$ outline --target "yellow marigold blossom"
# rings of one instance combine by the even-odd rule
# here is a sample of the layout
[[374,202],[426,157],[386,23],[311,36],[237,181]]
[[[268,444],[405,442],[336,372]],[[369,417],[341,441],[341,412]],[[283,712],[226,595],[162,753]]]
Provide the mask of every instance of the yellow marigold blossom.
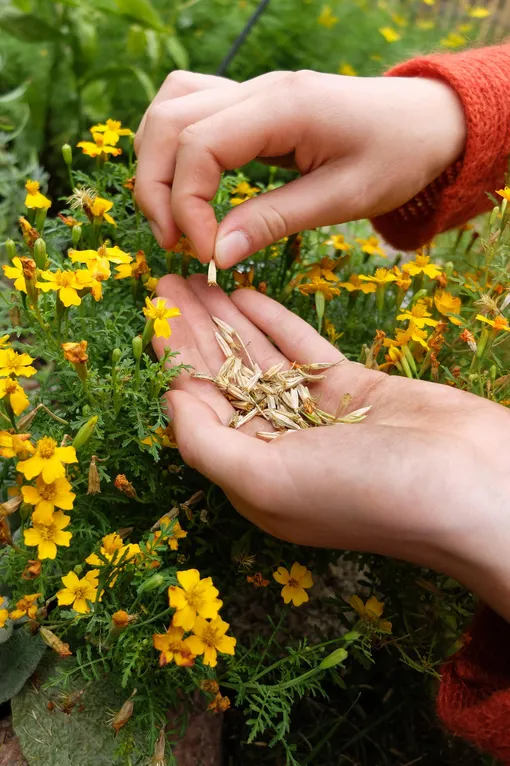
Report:
[[29,405],[29,400],[22,386],[15,380],[11,378],[7,378],[3,379],[0,379],[0,400],[7,396],[11,407],[15,415],[20,415]]
[[395,283],[401,290],[407,291],[411,284],[412,280],[409,274],[405,268],[401,270],[396,264],[392,268],[392,272],[396,278]]
[[[159,279],[155,277],[151,277],[145,282],[144,286],[147,291],[152,294],[156,291],[159,280]],[[234,275],[235,277],[235,272]]]
[[24,457],[32,453],[36,450],[30,441],[30,434],[11,434],[6,431],[0,431],[0,457],[9,458],[22,456]]
[[[119,136],[134,136],[134,133],[128,128],[122,128],[122,122],[117,120],[107,119],[105,124],[98,124],[91,127],[90,130],[91,134],[98,133],[105,133],[105,142],[108,144],[116,144]],[[111,140],[112,135],[117,135],[117,140]]]
[[170,586],[168,590],[169,605],[176,610],[173,619],[173,626],[182,627],[186,632],[192,629],[198,617],[212,619],[216,618],[223,602],[217,598],[219,591],[214,587],[211,576],[200,580],[200,573],[196,568],[184,571],[177,572],[177,578],[180,586]]
[[273,574],[273,578],[280,584],[284,586],[281,592],[285,605],[291,602],[297,607],[309,601],[309,596],[305,591],[314,585],[311,571],[297,562],[293,562],[290,572],[284,567],[280,567]]
[[328,257],[324,257],[319,262],[312,264],[306,268],[307,275],[310,280],[325,279],[329,281],[339,281],[339,277],[335,274],[333,270],[337,265],[337,261]]
[[377,255],[383,257],[387,257],[385,252],[380,245],[378,238],[375,236],[371,236],[365,239],[361,238],[356,238],[355,240],[360,246],[361,251],[369,255]]
[[4,334],[6,335],[0,336],[0,348],[5,347],[9,342],[9,338],[10,338],[9,334]]
[[38,231],[21,215],[18,220],[22,234],[24,240],[29,247],[33,247],[36,241],[40,236]]
[[326,240],[324,244],[327,245],[331,245],[335,248],[333,249],[345,252],[349,252],[353,247],[353,245],[345,241],[345,237],[341,234],[336,234],[338,235],[333,235]]
[[427,309],[426,303],[422,300],[418,300],[412,305],[411,310],[407,309],[402,313],[396,316],[398,321],[408,321],[420,329],[426,326],[435,327],[438,323],[438,321],[431,318],[431,314]]
[[357,76],[357,72],[356,71],[349,63],[345,62],[344,62],[339,66],[338,70],[338,74],[345,76]]
[[232,194],[242,196],[246,198],[250,198],[255,196],[260,193],[261,190],[258,187],[252,186],[246,181],[242,181],[232,190]]
[[476,319],[490,325],[495,332],[503,331],[510,332],[510,327],[507,320],[504,316],[500,315],[496,316],[494,320],[488,318],[480,314],[476,315]]
[[365,294],[371,293],[375,292],[377,288],[375,284],[370,282],[362,282],[358,274],[351,274],[347,282],[342,282],[338,285],[350,292],[361,290]]
[[328,318],[324,318],[324,328],[329,339],[330,343],[334,344],[342,337],[343,333],[337,331],[334,324]]
[[150,446],[154,443],[157,443],[166,448],[176,448],[176,442],[172,427],[169,423],[165,428],[160,426],[155,429],[154,433],[142,440],[141,443]]
[[496,191],[496,195],[497,194],[503,198],[510,202],[510,187],[506,186],[504,188]]
[[448,34],[448,36],[440,40],[440,44],[445,47],[453,49],[463,46],[467,41],[465,37],[457,32],[453,31]]
[[419,274],[423,274],[433,279],[442,273],[442,269],[435,264],[430,262],[430,256],[418,253],[414,260],[408,262],[405,266],[405,271],[407,271],[409,275],[414,276]]
[[164,666],[173,661],[179,666],[191,667],[194,663],[194,655],[191,649],[188,645],[189,639],[183,640],[184,635],[184,631],[181,627],[170,626],[165,634],[153,634],[153,641],[154,648],[161,652],[160,657],[160,666]]
[[37,593],[33,594],[27,595],[17,602],[16,609],[10,612],[10,619],[17,620],[25,616],[29,617],[31,619],[35,619],[38,607],[35,603],[42,593]]
[[106,260],[107,262],[115,264],[129,264],[132,260],[131,255],[121,250],[118,246],[110,247],[104,245],[95,250],[87,250],[79,251],[72,249],[69,250],[69,257],[73,263],[78,262],[85,263],[90,270],[90,263]]
[[379,32],[384,38],[388,43],[393,43],[399,41],[401,38],[401,34],[389,26],[385,26],[378,29]]
[[69,525],[70,517],[65,515],[62,511],[56,511],[53,515],[50,524],[34,523],[32,528],[24,530],[24,541],[27,546],[38,546],[38,557],[40,560],[47,559],[55,559],[57,552],[57,546],[69,547],[72,533],[62,531]]
[[224,696],[220,693],[217,693],[213,701],[209,704],[207,709],[215,713],[220,713],[224,712],[230,708],[231,704],[230,700],[228,696]]
[[235,655],[236,638],[225,635],[230,626],[229,624],[218,617],[208,621],[202,617],[198,616],[194,624],[193,631],[193,635],[186,640],[187,645],[191,650],[195,656],[204,655],[203,661],[205,666],[216,667],[217,663],[217,656],[218,652],[222,654]]
[[86,562],[92,566],[101,567],[106,565],[103,559],[107,560],[109,564],[115,564],[118,562],[126,563],[132,559],[140,553],[140,549],[139,545],[130,543],[125,545],[121,537],[115,533],[111,533],[102,538],[102,544],[100,548],[101,559],[97,554],[93,553],[87,557]]
[[332,283],[320,278],[314,278],[309,282],[298,287],[298,290],[304,295],[310,295],[319,292],[323,293],[325,299],[330,300],[335,296],[340,295],[340,288],[332,284]]
[[148,297],[146,297],[143,312],[146,318],[154,321],[154,331],[157,338],[161,337],[165,338],[169,338],[171,334],[171,329],[170,324],[167,320],[181,315],[181,312],[177,307],[167,308],[165,299],[158,298],[155,306]]
[[362,601],[357,595],[352,595],[348,602],[351,607],[358,613],[362,621],[376,625],[381,632],[391,633],[392,625],[389,621],[380,619],[384,610],[384,603],[379,601],[373,596],[368,599],[364,605]]
[[395,334],[395,339],[386,338],[383,343],[386,346],[390,347],[395,346],[402,347],[409,344],[412,341],[418,343],[427,350],[429,345],[427,344],[428,336],[425,330],[420,329],[411,322],[409,326],[406,330],[397,330]]
[[29,209],[48,209],[51,205],[51,201],[40,192],[40,183],[37,181],[28,180],[25,185],[25,189],[28,191],[25,199],[25,206]]
[[26,353],[18,353],[10,348],[0,348],[0,377],[5,377],[12,375],[22,377],[30,377],[36,373],[36,369],[30,364],[35,360]]
[[72,305],[77,306],[81,304],[81,298],[78,294],[78,291],[91,286],[92,280],[92,275],[86,269],[80,272],[68,271],[59,269],[55,272],[47,271],[41,271],[40,276],[45,282],[37,281],[36,286],[45,292],[52,290],[58,291],[58,297],[66,308]]
[[383,286],[391,282],[396,281],[397,277],[392,272],[385,268],[378,268],[373,276],[367,275],[359,275],[359,279],[362,281],[369,282],[373,283],[378,286]]
[[75,572],[71,571],[61,579],[65,587],[56,593],[59,606],[71,606],[78,613],[85,614],[90,612],[90,606],[88,602],[95,601],[98,587],[97,570],[91,570],[81,579],[77,576]]
[[38,476],[35,486],[25,486],[21,487],[24,502],[34,506],[32,517],[33,523],[50,524],[55,507],[65,510],[72,510],[76,495],[71,491],[72,487],[68,480],[64,477],[56,479],[49,484],[45,482],[42,476]]
[[323,5],[320,13],[317,19],[317,23],[325,28],[330,29],[339,22],[339,18],[335,16],[331,7],[329,4]]
[[82,149],[83,153],[91,157],[104,156],[106,159],[109,155],[116,156],[122,154],[122,150],[118,147],[114,146],[118,143],[119,138],[118,134],[115,134],[110,131],[106,134],[97,131],[93,131],[92,134],[93,141],[82,141],[78,142],[77,147]]
[[145,253],[141,250],[136,253],[134,262],[122,264],[116,267],[117,274],[115,275],[114,279],[132,278],[139,279],[142,275],[150,272],[150,268],[146,260]]
[[[167,541],[170,548],[175,551],[178,550],[178,541],[187,537],[188,532],[182,529],[179,521],[175,521],[171,529],[171,531],[167,536],[165,533],[164,537]],[[171,522],[170,517],[162,517],[164,518],[160,521],[165,524],[170,524]]]
[[115,221],[108,211],[112,209],[114,203],[101,197],[96,197],[88,209],[93,218],[103,219],[112,225],[117,226]]
[[461,300],[459,297],[455,297],[450,293],[445,290],[438,290],[434,295],[434,303],[436,308],[442,315],[447,316],[452,323],[458,326],[462,324],[461,320],[453,316],[449,316],[452,314],[460,314],[461,306]]
[[4,599],[0,595],[0,629],[4,627],[9,616],[9,612],[4,606],[5,602],[6,603]]
[[19,291],[27,293],[25,277],[23,270],[22,263],[19,257],[14,257],[12,261],[13,266],[5,265],[2,267],[6,277],[14,280],[14,288]]
[[65,471],[64,464],[78,463],[75,448],[71,446],[59,447],[54,439],[50,437],[43,437],[37,442],[34,454],[26,460],[22,461],[17,464],[17,470],[24,475],[26,479],[30,480],[41,474],[43,480],[46,484],[50,484],[56,480],[65,476]]
[[472,18],[478,19],[482,19],[486,18],[492,14],[492,10],[481,6],[477,6],[472,8],[468,10],[468,15]]

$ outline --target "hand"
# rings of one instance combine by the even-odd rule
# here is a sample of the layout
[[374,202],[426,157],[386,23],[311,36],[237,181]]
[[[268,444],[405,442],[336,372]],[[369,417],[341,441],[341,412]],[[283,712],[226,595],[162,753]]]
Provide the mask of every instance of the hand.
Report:
[[510,615],[510,562],[507,543],[510,535],[508,457],[510,446],[510,413],[501,406],[446,386],[387,375],[348,361],[307,323],[270,298],[250,290],[237,290],[230,298],[218,288],[208,288],[204,276],[193,276],[187,281],[173,274],[158,281],[158,292],[170,306],[178,305],[183,315],[173,320],[171,340],[155,339],[154,346],[160,356],[167,344],[180,353],[174,362],[192,365],[196,370],[216,374],[224,358],[214,338],[212,316],[218,316],[236,329],[263,371],[276,363],[339,362],[322,381],[312,385],[312,394],[319,397],[321,409],[335,412],[344,393],[352,393],[351,409],[372,405],[364,423],[323,427],[284,434],[268,444],[253,436],[257,430],[270,430],[266,421],[252,421],[238,431],[227,427],[233,408],[212,384],[181,373],[167,396],[178,446],[184,460],[221,487],[237,510],[268,533],[298,544],[367,551],[388,555],[440,570],[461,581],[508,619]]
[[[301,230],[383,214],[404,204],[429,184],[460,156],[466,139],[463,109],[455,92],[443,82],[419,78],[356,78],[305,71],[295,73],[273,72],[242,84],[184,72],[172,73],[144,117],[134,142],[139,159],[136,177],[136,201],[149,220],[160,246],[170,250],[184,231],[201,261],[207,263],[214,255],[219,267],[227,268],[282,237]],[[295,181],[239,205],[218,225],[209,202],[216,195],[222,171],[237,168],[258,157],[287,166],[292,162],[302,176]]]

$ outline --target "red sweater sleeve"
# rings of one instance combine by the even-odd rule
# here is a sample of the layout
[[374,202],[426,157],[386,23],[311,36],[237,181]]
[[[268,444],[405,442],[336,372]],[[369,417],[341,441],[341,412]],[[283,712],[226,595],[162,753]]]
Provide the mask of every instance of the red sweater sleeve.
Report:
[[465,151],[460,160],[413,199],[400,208],[373,220],[374,227],[397,249],[413,250],[427,243],[438,233],[458,226],[492,206],[486,192],[493,192],[503,186],[510,153],[510,41],[502,45],[452,54],[438,54],[415,59],[397,66],[388,72],[388,76],[433,78],[445,81],[456,90],[462,102],[466,118],[467,134]]

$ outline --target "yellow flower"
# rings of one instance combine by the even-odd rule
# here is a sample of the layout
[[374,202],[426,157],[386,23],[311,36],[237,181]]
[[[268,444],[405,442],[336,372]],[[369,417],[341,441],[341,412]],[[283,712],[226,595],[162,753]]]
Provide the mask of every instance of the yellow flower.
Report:
[[383,257],[387,257],[385,252],[380,246],[378,238],[375,236],[371,236],[366,239],[360,238],[356,238],[356,242],[360,245],[361,251],[369,255],[377,255]]
[[204,655],[203,661],[205,666],[216,667],[217,663],[217,653],[235,655],[236,638],[225,635],[230,626],[219,617],[208,621],[202,617],[198,616],[195,621],[193,631],[194,635],[190,636],[186,641],[187,645],[191,650],[195,656]]
[[40,276],[46,282],[37,282],[36,286],[46,292],[53,290],[58,291],[58,297],[66,308],[72,305],[77,306],[81,304],[81,298],[78,294],[78,291],[91,286],[92,280],[92,276],[89,271],[84,270],[76,272],[58,269],[56,272],[46,271],[41,271]]
[[322,8],[317,20],[318,24],[328,29],[332,28],[336,24],[339,22],[339,18],[335,16],[331,7],[329,4],[324,4]]
[[[153,295],[156,290],[159,279],[155,277],[151,277],[145,282],[144,286],[147,291]],[[234,271],[234,275],[235,277],[235,273]]]
[[30,441],[30,434],[11,434],[6,431],[0,431],[0,457],[9,458],[23,456],[23,457],[33,453],[35,449]]
[[91,570],[81,579],[77,576],[75,572],[71,571],[61,579],[65,587],[57,592],[57,597],[59,606],[71,606],[78,613],[85,614],[90,612],[90,607],[88,602],[96,600],[98,584],[97,575],[97,570]]
[[411,284],[412,280],[405,268],[402,271],[396,264],[392,268],[392,273],[394,273],[396,278],[395,282],[398,287],[406,292],[409,288]]
[[[140,548],[138,544],[124,544],[122,539],[117,533],[112,533],[102,538],[102,544],[100,548],[101,559],[97,554],[93,553],[87,557],[86,562],[92,566],[101,567],[108,565],[120,563],[123,565],[140,554]],[[103,559],[107,559],[107,565]],[[110,586],[114,583],[110,582]]]
[[248,198],[255,196],[261,191],[258,187],[252,186],[246,181],[242,181],[232,190],[232,194],[236,194]]
[[356,71],[349,63],[345,62],[344,62],[339,66],[338,70],[338,74],[346,76],[357,76],[357,72]]
[[486,18],[492,14],[492,12],[490,9],[478,6],[472,8],[468,10],[468,14],[471,18],[482,19]]
[[456,32],[451,31],[446,38],[441,39],[440,43],[442,46],[454,49],[463,46],[467,42],[464,36]]
[[380,287],[388,283],[395,281],[397,279],[395,275],[387,269],[383,268],[378,268],[373,276],[363,275],[359,275],[359,280],[373,283]]
[[290,571],[283,567],[279,567],[273,574],[273,578],[280,584],[284,585],[281,594],[286,605],[291,602],[297,607],[308,601],[310,596],[305,591],[314,585],[311,572],[305,567],[294,561]]
[[358,613],[362,621],[366,623],[370,623],[374,625],[381,631],[387,633],[391,633],[392,625],[389,621],[380,619],[384,609],[384,603],[379,601],[373,596],[368,599],[364,605],[362,601],[358,596],[354,595],[347,601],[354,610]]
[[407,345],[412,341],[417,342],[425,348],[428,349],[427,339],[428,337],[426,331],[418,329],[412,322],[406,330],[396,330],[395,339],[385,338],[383,342],[385,347],[401,347]]
[[83,153],[91,157],[105,156],[106,158],[109,154],[115,156],[121,155],[122,150],[114,145],[118,143],[119,135],[109,131],[105,133],[91,130],[93,141],[80,141],[77,145],[78,148],[82,148]]
[[339,277],[335,274],[333,270],[337,265],[337,261],[325,256],[318,262],[307,267],[307,276],[312,281],[314,280],[325,279],[329,281],[339,281]]
[[168,590],[169,605],[176,610],[173,619],[173,625],[182,628],[187,631],[192,629],[197,619],[197,615],[202,618],[216,619],[223,602],[217,598],[219,592],[213,585],[211,576],[200,580],[200,573],[196,568],[184,571],[177,572],[177,579],[182,587],[170,586]]
[[510,327],[507,320],[504,316],[500,315],[496,316],[494,320],[489,319],[489,318],[479,314],[475,317],[478,320],[488,324],[492,327],[495,332],[503,331],[510,332]]
[[22,413],[29,405],[29,400],[23,388],[17,381],[10,378],[0,379],[0,400],[7,396],[11,407],[16,416]]
[[27,616],[31,619],[35,619],[38,607],[35,603],[42,593],[34,593],[36,594],[25,595],[16,605],[16,609],[12,611],[9,615],[11,619],[16,620],[20,619],[22,617]]
[[180,311],[177,307],[167,308],[164,298],[157,298],[157,302],[155,306],[148,297],[146,297],[143,312],[147,319],[154,321],[154,331],[156,337],[170,338],[171,332],[170,323],[165,320],[180,316]]
[[451,314],[460,314],[461,306],[461,301],[459,297],[455,297],[445,290],[437,290],[434,296],[434,303],[438,311],[443,315],[447,316],[452,323],[459,326],[463,323],[455,317],[451,316]]
[[25,199],[25,206],[30,209],[48,209],[51,205],[51,201],[40,192],[40,185],[38,181],[28,180],[25,185],[25,189],[28,191]]
[[30,377],[36,373],[36,369],[30,364],[35,360],[26,353],[19,354],[10,348],[0,349],[0,377],[5,377],[11,375],[26,377]]
[[90,214],[93,218],[102,219],[115,226],[116,226],[115,221],[108,211],[112,209],[114,203],[101,197],[95,197],[92,203],[89,207]]
[[[120,136],[132,136],[135,134],[128,128],[122,128],[122,124],[121,121],[107,119],[105,124],[98,124],[91,127],[90,130],[91,134],[98,133],[104,133],[105,143],[110,144],[116,144]],[[116,136],[117,138],[112,140],[112,136]]]
[[2,267],[7,278],[15,280],[14,283],[14,288],[19,291],[27,293],[25,278],[21,261],[19,257],[14,257],[12,261],[13,266],[5,265]]
[[[179,522],[180,521],[175,521],[172,527],[169,535],[164,534],[164,539],[166,539],[170,548],[175,551],[178,550],[178,543],[179,539],[183,539],[187,537],[188,533],[187,531],[183,530]],[[162,523],[167,524],[171,523],[170,517],[163,517],[161,520]]]
[[347,282],[340,283],[339,286],[345,289],[349,292],[360,290],[365,294],[371,293],[375,292],[377,288],[375,284],[371,282],[362,282],[358,274],[352,274],[349,278]]
[[404,17],[401,15],[397,13],[392,13],[391,16],[392,21],[398,26],[405,27],[408,25],[408,20]]
[[141,443],[150,446],[154,443],[160,444],[162,447],[169,448],[175,448],[176,446],[175,436],[172,428],[170,424],[169,424],[164,428],[160,426],[155,429],[154,433],[142,440]]
[[56,441],[50,437],[42,437],[37,443],[34,454],[26,460],[22,461],[17,464],[17,470],[22,473],[28,481],[41,474],[43,481],[47,484],[51,484],[57,479],[65,477],[65,471],[64,464],[77,463],[75,448],[71,446],[59,447]]
[[316,278],[310,282],[298,287],[299,291],[304,295],[310,295],[319,292],[323,293],[325,299],[330,300],[335,296],[340,295],[340,289],[324,279]]
[[400,33],[399,33],[391,27],[387,26],[378,29],[380,33],[388,43],[393,43],[399,41],[401,37]]
[[24,541],[27,546],[38,546],[38,557],[40,560],[47,559],[55,559],[57,552],[57,546],[69,547],[72,533],[63,531],[68,525],[70,521],[70,517],[62,513],[62,511],[56,511],[53,516],[50,524],[33,523],[33,527],[24,531]]
[[497,194],[505,199],[510,202],[510,187],[506,186],[504,188],[497,191],[496,192]]
[[420,19],[416,21],[416,26],[421,30],[425,31],[429,31],[435,28],[435,21],[431,19]]
[[191,667],[194,663],[194,655],[188,645],[189,638],[183,641],[184,631],[181,627],[170,626],[165,634],[153,634],[153,643],[154,647],[161,652],[160,657],[160,666],[164,666],[173,661],[179,666]]
[[346,242],[344,237],[341,233],[336,235],[333,235],[325,241],[324,245],[332,245],[337,250],[341,251],[346,252],[350,251],[353,247],[353,245]]
[[398,321],[408,321],[421,329],[426,326],[435,327],[438,323],[437,321],[431,318],[431,314],[427,309],[426,303],[422,300],[418,300],[412,305],[411,310],[407,309],[402,313],[396,316]]
[[343,332],[337,332],[335,326],[329,319],[325,318],[324,321],[324,328],[329,339],[330,343],[334,344],[343,336]]
[[5,600],[0,595],[0,629],[4,627],[9,616],[9,612],[5,607],[4,609]]
[[5,346],[8,345],[9,339],[9,334],[4,334],[6,335],[0,336],[0,348]]
[[41,475],[37,477],[36,486],[22,486],[21,490],[24,502],[29,504],[35,506],[32,516],[32,522],[47,524],[51,523],[52,516],[56,506],[63,510],[71,510],[76,496],[71,490],[71,485],[65,477],[59,478],[48,484],[44,480]]
[[409,275],[414,276],[422,273],[432,279],[436,278],[440,274],[442,273],[442,269],[435,264],[430,262],[430,256],[418,253],[414,259],[405,264],[405,271],[407,271]]
[[139,279],[142,275],[150,272],[150,268],[146,260],[145,253],[141,250],[136,253],[135,262],[128,263],[124,263],[116,267],[117,274],[115,275],[115,279],[132,278]]

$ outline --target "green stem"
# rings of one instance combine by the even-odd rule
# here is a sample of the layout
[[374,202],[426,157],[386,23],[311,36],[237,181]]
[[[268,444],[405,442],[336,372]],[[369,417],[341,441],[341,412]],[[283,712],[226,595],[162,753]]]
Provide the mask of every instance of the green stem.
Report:
[[134,623],[128,627],[133,628],[135,627],[138,628],[146,625],[161,619],[171,613],[174,610],[170,607],[153,617],[143,622],[139,623]]

